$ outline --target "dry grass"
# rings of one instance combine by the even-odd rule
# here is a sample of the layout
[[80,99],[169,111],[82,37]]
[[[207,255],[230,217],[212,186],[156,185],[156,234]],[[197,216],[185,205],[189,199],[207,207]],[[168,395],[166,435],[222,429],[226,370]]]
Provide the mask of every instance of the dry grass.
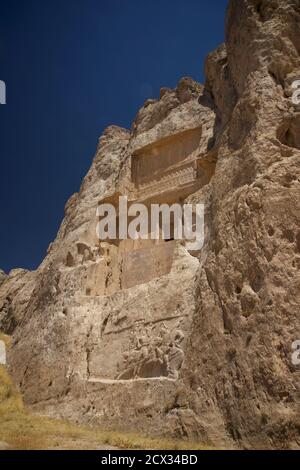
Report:
[[[23,408],[22,398],[16,389],[11,380],[4,366],[0,365],[0,424],[2,421],[2,417],[4,414],[19,413]],[[6,336],[0,333],[0,340],[4,342],[8,348],[9,345],[9,338]]]
[[106,432],[96,429],[92,429],[76,426],[66,422],[31,415],[25,412],[18,412],[5,415],[0,414],[1,429],[0,430],[0,440],[8,443],[10,448],[18,450],[23,449],[27,450],[34,449],[89,449],[93,450],[113,447],[119,449],[139,449],[148,450],[152,449],[175,450],[208,450],[208,448],[198,444],[181,441],[176,441],[164,439],[152,439],[130,434],[125,434],[114,432]]
[[[119,449],[139,449],[148,450],[152,449],[175,450],[206,450],[209,448],[196,443],[163,439],[156,439],[144,438],[140,435],[126,434],[114,432],[104,432],[100,430],[81,427],[73,425],[67,422],[51,419],[30,414],[25,410],[20,394],[12,382],[6,369],[4,366],[0,366],[0,441],[7,443],[10,449],[20,450],[55,449],[108,449],[112,447]],[[4,340],[7,345],[9,344],[9,338],[5,337],[0,332],[0,340]]]

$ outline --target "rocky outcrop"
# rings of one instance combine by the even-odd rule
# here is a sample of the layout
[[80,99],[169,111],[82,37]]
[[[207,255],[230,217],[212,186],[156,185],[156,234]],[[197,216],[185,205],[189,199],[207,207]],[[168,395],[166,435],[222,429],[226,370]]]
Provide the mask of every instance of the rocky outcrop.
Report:
[[6,277],[6,275],[4,271],[0,269],[0,284],[1,284],[5,281]]
[[[43,263],[35,273],[13,271],[0,287],[0,327],[14,336],[9,361],[15,380],[20,384],[26,403],[36,410],[113,429],[196,439],[218,446],[252,448],[299,448],[299,370],[291,363],[291,346],[300,336],[299,306],[300,226],[300,190],[299,109],[292,101],[292,83],[300,77],[300,3],[294,0],[230,0],[228,10],[225,44],[208,56],[206,64],[206,82],[203,86],[186,77],[174,90],[162,89],[159,100],[148,100],[139,112],[130,132],[114,126],[107,129],[101,137],[95,158],[79,192],[68,201],[60,230]],[[145,243],[98,243],[95,233],[97,221],[95,214],[99,202],[116,200],[119,194],[126,194],[130,200],[147,203],[151,200],[205,203],[205,245],[199,253],[191,253],[180,243],[166,239],[156,246]]]

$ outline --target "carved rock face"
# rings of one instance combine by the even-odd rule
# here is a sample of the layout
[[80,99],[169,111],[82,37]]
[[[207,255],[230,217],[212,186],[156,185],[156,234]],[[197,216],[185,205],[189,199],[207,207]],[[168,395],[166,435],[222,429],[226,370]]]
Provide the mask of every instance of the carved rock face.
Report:
[[[100,139],[96,156],[79,192],[68,201],[64,220],[44,262],[35,273],[13,272],[0,287],[0,325],[14,333],[14,345],[9,356],[10,366],[28,404],[37,410],[113,429],[197,439],[217,446],[257,448],[293,448],[299,446],[299,386],[290,356],[292,342],[300,338],[299,319],[300,215],[298,110],[291,102],[291,79],[299,79],[299,5],[293,0],[260,1],[256,0],[231,0],[228,12],[226,42],[207,58],[205,87],[185,78],[175,90],[162,90],[161,99],[147,102],[137,116],[131,132],[111,126]],[[164,240],[160,246],[133,242],[99,244],[95,235],[97,207],[100,201],[116,198],[117,194],[126,194],[135,201],[159,200],[204,203],[206,208],[205,246],[197,256],[193,256],[179,243]]]

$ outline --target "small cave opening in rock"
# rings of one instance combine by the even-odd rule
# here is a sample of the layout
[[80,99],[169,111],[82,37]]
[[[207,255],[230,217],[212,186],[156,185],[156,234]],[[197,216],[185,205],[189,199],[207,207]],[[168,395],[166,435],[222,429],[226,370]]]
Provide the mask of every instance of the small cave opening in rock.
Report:
[[257,15],[258,14],[261,21],[264,21],[263,12],[262,13],[263,4],[262,0],[258,0],[255,6],[256,10]]
[[275,231],[273,227],[271,226],[269,226],[268,229],[268,235],[271,237],[273,237],[275,233]]
[[284,122],[280,127],[277,132],[277,138],[282,144],[295,149],[300,150],[300,113],[295,116]]
[[75,264],[74,258],[72,254],[69,252],[68,252],[65,263],[67,267],[73,267]]
[[242,290],[242,289],[239,285],[237,286],[236,287],[236,294],[239,295],[241,294]]
[[278,61],[271,64],[270,65],[268,71],[270,76],[271,76],[275,84],[281,86],[283,89],[284,85],[285,71],[284,65],[283,67],[282,64],[279,64]]
[[259,16],[259,20],[263,23],[267,21],[271,20],[278,7],[276,1],[272,0],[256,0],[255,6],[256,12]]

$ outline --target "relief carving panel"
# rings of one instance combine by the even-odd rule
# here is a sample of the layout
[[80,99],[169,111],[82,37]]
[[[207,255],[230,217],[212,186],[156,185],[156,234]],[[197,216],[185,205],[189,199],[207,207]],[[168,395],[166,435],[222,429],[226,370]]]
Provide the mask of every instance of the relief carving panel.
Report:
[[163,319],[155,321],[136,320],[130,327],[113,331],[109,331],[103,335],[99,343],[93,351],[90,356],[89,370],[91,375],[91,380],[100,381],[108,381],[106,380],[119,381],[161,378],[172,380],[177,380],[184,360],[184,349],[185,337],[183,325],[186,318],[182,317],[176,317],[172,319]]

